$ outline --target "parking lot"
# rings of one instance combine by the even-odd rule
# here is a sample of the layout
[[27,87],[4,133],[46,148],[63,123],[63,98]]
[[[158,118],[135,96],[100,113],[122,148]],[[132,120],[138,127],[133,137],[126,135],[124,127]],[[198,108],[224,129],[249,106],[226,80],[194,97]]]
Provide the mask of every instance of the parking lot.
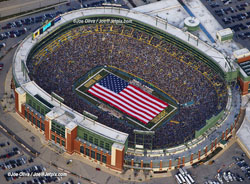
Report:
[[6,136],[0,132],[0,183],[3,184],[7,183],[20,184],[31,184],[60,183],[64,184],[83,183],[87,182],[82,181],[78,178],[61,171],[50,165],[41,159],[37,157],[33,157],[23,152],[21,148],[11,139]]
[[27,35],[31,33],[41,26],[45,22],[50,20],[57,16],[57,15],[80,8],[80,4],[77,2],[73,2],[66,5],[62,5],[52,8],[51,8],[46,11],[41,12],[30,15],[25,16],[18,18],[6,21],[2,21],[0,24],[0,57],[6,53],[13,45],[17,44],[20,40],[24,39]]
[[234,32],[234,39],[235,41],[240,43],[241,45],[250,49],[250,42],[249,44],[250,36],[250,1],[248,0],[201,0],[201,1],[207,8],[210,12],[217,20],[222,26],[224,28],[231,28]]
[[188,170],[194,178],[194,180],[198,183],[204,183],[210,181],[215,181],[219,182],[218,176],[218,172],[219,174],[224,183],[231,183],[235,184],[236,183],[249,184],[250,182],[250,166],[250,159],[246,157],[244,153],[237,143],[234,143],[229,149],[225,150],[225,152],[216,159],[214,161],[211,165],[207,164],[208,165],[200,165],[196,168],[192,168],[188,169]]
[[[63,13],[67,12],[81,8],[81,7],[80,3],[73,1],[70,3],[65,4],[67,5],[62,5],[52,8],[47,11],[45,11],[31,15],[26,16],[8,21],[4,21],[0,23],[0,57],[6,53],[13,45],[17,44],[20,40],[24,39],[27,35],[33,32],[38,28],[42,26],[44,22],[48,21]],[[82,1],[82,6],[83,8],[99,6],[104,3],[106,2],[104,1],[89,0],[87,1]],[[123,1],[124,0],[108,0],[106,4],[111,4],[115,3],[117,4],[121,4],[123,8],[127,8],[127,7]]]

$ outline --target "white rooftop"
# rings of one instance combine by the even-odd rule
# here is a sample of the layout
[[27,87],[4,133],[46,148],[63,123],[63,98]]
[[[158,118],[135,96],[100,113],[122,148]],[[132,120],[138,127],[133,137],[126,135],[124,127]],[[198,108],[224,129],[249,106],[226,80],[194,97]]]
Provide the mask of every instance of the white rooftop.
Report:
[[141,12],[148,13],[148,14],[164,12],[166,10],[172,9],[175,8],[180,8],[182,7],[178,1],[176,0],[163,0],[156,2],[134,8],[133,9],[133,10]]
[[[66,112],[61,109],[62,108],[57,107],[53,107],[51,111],[50,112],[46,114],[46,118],[47,117],[50,119],[54,119],[64,114]],[[24,83],[23,87],[25,85]]]
[[61,124],[65,126],[67,125],[73,120],[72,117],[71,117],[64,113],[64,114],[61,115],[54,119],[55,120]]
[[230,28],[227,28],[225,29],[220,30],[216,33],[219,34],[221,36],[226,36],[234,33],[232,31]]
[[184,21],[187,26],[194,27],[199,25],[200,23],[200,21],[195,17],[187,17]]
[[[245,145],[248,150],[250,150],[250,125],[249,116],[245,118],[242,125],[241,126],[238,132],[237,131],[237,136],[240,138],[241,142]],[[246,113],[250,113],[250,112],[248,109]]]
[[184,27],[184,19],[187,17],[189,17],[189,14],[185,11],[177,0],[163,0],[158,2],[152,3],[138,7],[132,9],[135,11],[138,11],[152,16],[159,17],[165,20],[170,24],[181,29]]
[[73,130],[76,126],[77,128],[77,124],[76,123],[71,121],[71,122],[66,125],[65,127],[70,130]]
[[[203,31],[199,30],[192,38],[196,38],[188,42],[187,37],[189,33],[182,31],[184,24],[185,19],[190,16],[177,0],[165,0],[153,3],[134,8],[133,10],[141,12],[151,16],[157,17],[161,18],[169,23],[168,29],[163,30],[187,42],[196,48],[205,53],[209,56],[221,67],[224,72],[230,71],[230,68],[225,58],[228,54],[231,57],[233,50],[238,49],[237,43],[231,42],[230,41],[230,45],[226,44],[220,46],[220,43],[212,44]],[[216,40],[216,33],[223,28],[204,6],[201,2],[194,0],[189,0],[191,1],[185,2],[192,11],[196,17],[199,22],[203,24],[203,25],[213,38]],[[197,47],[197,35],[201,39]],[[235,66],[233,66],[233,70],[235,70]],[[154,23],[152,20],[150,24]],[[160,27],[159,25],[155,27]]]
[[250,138],[250,104],[248,99],[250,98],[250,95],[246,95],[242,97],[242,106],[245,106],[246,108],[246,114],[243,122],[240,128],[237,132],[237,136],[249,151],[250,149],[250,140],[249,142]]
[[16,91],[20,94],[24,94],[26,92],[21,88],[17,88]]
[[[196,17],[200,20],[201,23],[214,39],[217,40],[216,35],[216,34],[218,31],[224,29],[216,19],[203,4],[201,1],[195,0],[184,0],[184,2],[189,8],[195,16]],[[239,45],[235,42],[232,39],[230,42],[226,42],[220,43],[222,42],[216,42],[216,44],[212,44],[212,46],[222,53],[225,56],[233,60],[234,59],[233,54],[234,51],[240,49]],[[206,42],[210,43],[210,41],[200,33],[203,31],[199,31],[200,36],[199,37]]]
[[240,58],[245,57],[249,55],[250,55],[250,53],[248,49],[246,48],[242,48],[244,49],[240,49],[233,52],[235,53],[233,53],[235,58],[239,59]]
[[117,149],[118,150],[122,151],[124,147],[125,146],[117,143],[115,143],[111,146]]

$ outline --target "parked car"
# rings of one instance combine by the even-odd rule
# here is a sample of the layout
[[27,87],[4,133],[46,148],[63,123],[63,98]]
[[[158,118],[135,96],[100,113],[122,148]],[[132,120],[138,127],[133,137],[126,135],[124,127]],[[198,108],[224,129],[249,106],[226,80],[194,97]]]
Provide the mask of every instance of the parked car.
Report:
[[16,21],[15,23],[17,27],[22,27],[23,25],[21,21]]
[[0,43],[0,49],[4,48],[5,46],[6,48],[6,44],[4,43]]
[[10,29],[12,27],[10,25],[6,25],[1,28],[3,29]]
[[0,71],[3,69],[4,65],[3,63],[0,63]]
[[223,177],[224,179],[228,184],[229,180],[229,179],[226,172],[223,172]]
[[16,38],[18,36],[14,33],[13,33],[9,36],[12,38]]
[[8,25],[7,26],[13,27],[17,27],[16,26],[15,22],[10,22],[6,24]]
[[27,28],[24,28],[17,31],[19,32],[17,33],[21,34],[25,34],[27,32]]

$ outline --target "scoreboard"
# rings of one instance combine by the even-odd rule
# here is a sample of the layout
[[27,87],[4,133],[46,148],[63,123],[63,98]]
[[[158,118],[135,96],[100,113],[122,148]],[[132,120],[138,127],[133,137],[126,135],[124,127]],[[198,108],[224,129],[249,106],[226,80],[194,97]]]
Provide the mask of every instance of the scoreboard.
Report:
[[52,20],[48,22],[40,28],[33,33],[32,38],[33,39],[34,39],[38,36],[42,34],[51,27],[54,26],[55,23],[61,20],[61,16],[60,15],[56,17]]

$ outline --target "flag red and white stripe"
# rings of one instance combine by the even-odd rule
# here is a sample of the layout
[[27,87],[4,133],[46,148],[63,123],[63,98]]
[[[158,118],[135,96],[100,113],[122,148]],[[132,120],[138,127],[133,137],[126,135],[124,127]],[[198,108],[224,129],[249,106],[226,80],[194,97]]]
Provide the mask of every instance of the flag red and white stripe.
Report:
[[149,94],[137,87],[129,84],[128,86],[118,93],[116,93],[97,83],[91,87],[88,91],[90,93],[94,96],[101,99],[111,105],[117,108],[123,112],[139,120],[145,124],[146,124],[168,106],[168,104],[161,100]]

